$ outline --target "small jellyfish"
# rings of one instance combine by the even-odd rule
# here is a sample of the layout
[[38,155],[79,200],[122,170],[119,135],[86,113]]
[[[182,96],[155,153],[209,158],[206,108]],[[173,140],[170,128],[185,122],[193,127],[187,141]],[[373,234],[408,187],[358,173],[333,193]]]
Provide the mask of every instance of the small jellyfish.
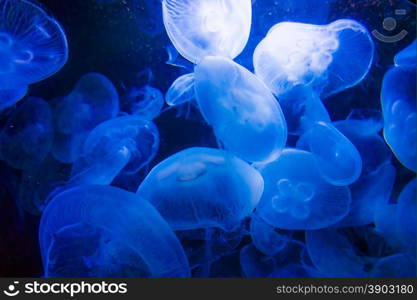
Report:
[[287,122],[288,129],[288,133],[294,135],[300,135],[317,122],[324,122],[328,123],[331,122],[330,117],[326,109],[318,95],[308,87],[301,85],[299,85],[279,97],[279,102]]
[[[293,270],[293,265],[298,264],[302,270],[301,266],[305,249],[305,245],[301,242],[294,240],[290,240],[285,246],[273,255],[266,255],[259,251],[253,244],[249,244],[242,248],[240,255],[240,262],[244,276],[250,278],[264,278],[274,276],[279,278],[277,270],[283,272]],[[311,277],[306,270],[301,271],[305,277]],[[294,277],[297,275],[289,271],[288,277]]]
[[265,222],[262,218],[258,217],[255,212],[251,219],[250,229],[253,245],[260,251],[266,255],[273,255],[283,249],[292,238],[293,232],[291,231],[278,230],[278,229]]
[[382,110],[384,119],[384,136],[386,141],[399,161],[406,167],[415,172],[416,170],[416,91],[416,67],[415,66],[401,66],[390,69],[386,74],[383,81],[381,93]]
[[51,149],[53,141],[53,124],[52,113],[48,103],[39,98],[29,98],[20,105],[11,115],[4,128],[0,133],[0,158],[13,167],[17,169],[28,169],[40,164],[46,157]]
[[343,186],[351,184],[358,179],[362,171],[362,159],[360,154],[350,140],[346,137],[330,123],[318,122],[312,126],[309,130],[305,132],[297,142],[297,148],[307,150],[313,153],[316,164],[318,170],[325,180],[334,185]]
[[259,216],[272,226],[283,229],[291,230],[316,229],[327,227],[338,222],[346,216],[349,210],[351,201],[350,190],[346,187],[332,185],[325,181],[320,174],[313,154],[308,152],[294,149],[286,149],[276,161],[267,164],[259,167],[265,183],[264,191],[261,200],[256,209]]
[[241,66],[228,59],[219,57],[207,57],[195,67],[195,86],[196,98],[201,112],[206,121],[212,126],[217,137],[228,151],[249,162],[264,162],[271,161],[277,158],[285,146],[287,138],[287,128],[285,118],[277,101],[265,85],[250,72]]
[[49,203],[42,216],[39,233],[39,239],[43,263],[46,277],[189,277],[189,266],[181,245],[169,226],[151,205],[134,194],[114,187],[106,186],[84,185],[60,193]]
[[186,230],[217,227],[227,231],[231,231],[240,224],[243,219],[251,214],[261,196],[263,189],[263,179],[257,171],[245,162],[227,152],[221,150],[208,148],[189,148],[173,155],[156,166],[151,171],[139,187],[137,193],[143,198],[153,204],[174,230]]
[[149,85],[146,85],[140,88],[134,87],[129,89],[126,95],[121,103],[121,110],[129,114],[137,116],[144,119],[151,120],[159,116],[160,113],[164,104],[164,99],[163,95],[160,90]]
[[193,63],[197,63],[206,56],[221,56],[233,59],[241,53],[245,46],[248,40],[250,31],[252,15],[252,8],[250,0],[221,0],[217,1],[207,0],[163,0],[162,4],[163,12],[163,17],[165,28],[172,42],[181,55]]
[[0,90],[19,90],[18,93],[8,93],[8,98],[1,98],[2,103],[0,109],[12,105],[17,101],[21,99],[23,92],[29,84],[40,81],[54,74],[66,63],[68,56],[68,47],[65,34],[60,24],[53,18],[49,16],[38,6],[28,1],[24,0],[13,1],[11,0],[0,0]]
[[173,82],[166,95],[166,103],[170,106],[174,106],[182,104],[190,101],[195,98],[194,83],[195,83],[194,78],[194,73],[189,73],[179,77]]
[[374,52],[374,44],[368,31],[360,24],[353,20],[341,19],[327,25],[316,25],[288,22],[279,23],[270,29],[267,35],[258,45],[253,56],[253,62],[256,75],[278,96],[298,85],[309,85],[324,97],[328,96],[358,84],[367,74],[372,64]]
[[130,175],[135,175],[154,158],[159,146],[159,135],[158,130],[152,122],[133,116],[125,116],[109,120],[100,124],[91,131],[84,144],[80,158],[74,163],[70,185],[79,184],[110,184],[113,180],[120,172]]
[[358,135],[369,136],[379,133],[383,128],[383,123],[384,123],[382,114],[380,110],[372,109],[352,109],[350,113],[346,119],[351,123],[345,128],[353,126],[354,130]]
[[414,66],[414,69],[417,63],[416,58],[416,50],[417,52],[416,40],[413,40],[415,41],[401,51],[395,56],[394,61],[396,66]]
[[111,81],[101,74],[95,73],[90,73],[81,77],[74,89],[71,93],[62,99],[58,99],[54,107],[55,129],[55,138],[52,153],[57,160],[67,163],[72,163],[79,157],[83,143],[89,132],[99,124],[107,120],[115,117],[119,112],[119,98],[116,90]]

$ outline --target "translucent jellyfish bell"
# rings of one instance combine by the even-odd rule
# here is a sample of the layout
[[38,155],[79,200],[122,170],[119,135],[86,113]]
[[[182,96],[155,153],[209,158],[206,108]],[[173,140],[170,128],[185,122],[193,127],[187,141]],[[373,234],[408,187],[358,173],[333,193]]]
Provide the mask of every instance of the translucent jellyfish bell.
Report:
[[188,277],[189,273],[188,263],[180,243],[166,222],[150,204],[134,194],[114,187],[104,186],[85,185],[68,190],[56,196],[47,207],[42,216],[39,233],[40,246],[46,277]]
[[195,86],[196,98],[201,112],[207,122],[212,126],[217,137],[223,144],[226,149],[244,160],[252,162],[260,162],[271,161],[278,157],[285,145],[287,138],[287,128],[285,118],[277,101],[265,85],[248,70],[228,59],[219,57],[206,57],[195,67]]
[[255,51],[253,58],[255,73],[276,95],[280,95],[298,85],[312,85],[322,96],[327,96],[358,84],[367,74],[373,61],[374,45],[369,32],[360,24],[353,20],[341,19],[327,25],[316,25],[287,22],[279,23],[270,29],[266,37],[260,42]]
[[163,0],[162,4],[163,10],[163,19],[166,30],[172,42],[181,55],[192,62],[197,63],[206,56],[211,55],[217,55],[227,57],[232,59],[239,55],[244,48],[248,40],[250,31],[252,10],[251,0]]
[[38,6],[28,1],[24,0],[15,1],[9,0],[0,0],[0,7],[2,8],[0,14],[0,88],[14,87],[28,84],[39,81],[50,76],[56,72],[66,63],[68,55],[68,47],[66,38],[63,30],[56,20],[49,16]]
[[52,153],[57,160],[68,163],[74,162],[78,157],[81,151],[82,146],[89,132],[97,125],[107,120],[115,117],[119,112],[119,98],[116,89],[110,80],[106,77],[97,73],[88,73],[80,78],[73,91],[68,95],[62,99],[58,99],[54,109],[55,126],[56,134]]
[[39,98],[30,98],[20,105],[10,117],[4,128],[0,134],[0,158],[16,169],[26,169],[31,168],[41,163],[45,158],[51,149],[53,140],[53,126],[52,113],[48,103]]
[[307,150],[313,153],[318,170],[325,180],[332,184],[341,186],[348,185],[356,181],[359,177],[362,171],[362,159],[360,154],[352,142],[331,124],[322,122],[318,122],[312,126],[309,130],[305,132],[297,142],[297,148]]
[[135,116],[125,116],[116,118],[102,123],[91,131],[84,144],[81,156],[73,165],[71,184],[81,183],[98,184],[110,184],[115,177],[121,172],[132,175],[135,174],[152,160],[156,153],[159,146],[159,135],[158,130],[153,123]]
[[395,67],[388,71],[383,80],[381,95],[382,108],[384,119],[384,136],[386,141],[399,161],[405,166],[411,170],[416,171],[416,95],[416,65],[412,66],[404,66]]
[[144,86],[140,88],[133,87],[129,90],[123,101],[121,105],[121,110],[129,114],[134,115],[140,117],[144,119],[151,120],[159,116],[161,112],[164,102],[164,98],[160,90],[149,85]]
[[260,167],[260,171],[264,179],[265,185],[264,192],[257,208],[257,214],[268,223],[273,226],[278,228],[292,230],[315,229],[327,227],[336,223],[346,216],[349,210],[351,199],[350,190],[346,187],[334,186],[325,181],[320,174],[314,159],[314,155],[308,152],[292,149],[286,149],[276,161],[267,164]]
[[187,230],[214,227],[218,227],[229,232],[239,225],[243,218],[250,215],[259,200],[263,190],[263,180],[260,174],[253,168],[243,161],[227,152],[221,150],[206,148],[189,148],[173,155],[156,166],[151,171],[139,187],[138,194],[153,204],[174,230]]

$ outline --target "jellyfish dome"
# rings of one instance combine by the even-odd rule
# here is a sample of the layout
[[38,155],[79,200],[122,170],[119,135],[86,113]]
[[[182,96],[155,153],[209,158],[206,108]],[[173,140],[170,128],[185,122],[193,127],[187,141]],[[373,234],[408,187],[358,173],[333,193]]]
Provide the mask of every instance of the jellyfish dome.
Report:
[[68,56],[68,47],[65,34],[60,24],[53,18],[49,16],[38,6],[26,0],[0,0],[0,7],[2,8],[0,14],[0,88],[7,88],[30,84],[44,79],[50,76],[56,72],[66,63]]
[[103,75],[96,73],[88,73],[80,78],[73,91],[68,95],[62,99],[57,99],[54,108],[54,114],[56,134],[52,153],[57,160],[68,163],[74,162],[79,156],[83,144],[89,132],[100,123],[113,118],[119,113],[119,97],[115,87],[109,79]]
[[229,153],[221,150],[206,148],[189,148],[173,155],[156,166],[151,171],[139,187],[137,194],[153,204],[174,230],[187,230],[212,227],[217,227],[227,231],[231,231],[240,224],[244,217],[249,216],[260,199],[263,189],[263,179],[257,171],[245,162]]
[[265,185],[263,194],[260,202],[256,209],[258,215],[269,224],[278,228],[290,230],[309,230],[327,227],[336,223],[346,216],[349,211],[351,200],[350,190],[346,187],[331,185],[322,178],[315,162],[314,155],[309,152],[293,149],[286,149],[276,161],[260,166],[260,171],[264,179]]
[[153,123],[135,116],[125,116],[109,120],[98,125],[95,129],[91,131],[84,144],[81,156],[73,165],[71,184],[81,183],[98,184],[109,184],[121,172],[132,175],[136,174],[139,170],[145,166],[154,158],[159,146],[159,135],[158,130]]
[[325,180],[332,184],[342,186],[352,184],[360,177],[362,170],[362,159],[360,154],[354,144],[337,129],[332,124],[321,122],[313,124],[310,129],[303,134],[297,143],[297,148],[309,151],[314,154],[314,157],[318,170]]
[[416,81],[416,66],[401,66],[390,69],[385,76],[383,81],[381,93],[381,98],[384,121],[384,136],[386,141],[399,161],[405,166],[411,170],[416,171],[416,95],[416,91],[415,87]]
[[52,200],[45,210],[42,216],[39,233],[39,240],[46,277],[189,277],[188,263],[180,243],[168,225],[153,207],[135,194],[113,187],[106,186],[84,185],[60,193]]
[[53,141],[53,124],[52,113],[48,103],[39,98],[29,98],[18,107],[10,117],[4,128],[0,133],[0,159],[4,160],[9,165],[17,169],[28,169],[40,164],[46,157],[51,149]]
[[134,115],[140,117],[144,119],[151,120],[159,116],[161,112],[164,103],[164,99],[163,95],[160,90],[148,85],[138,88],[134,87],[129,90],[124,100],[121,105],[121,110],[129,114]]
[[272,27],[266,36],[259,44],[254,52],[253,61],[255,73],[277,96],[291,89],[297,85],[310,85],[318,92],[325,97],[358,84],[367,74],[373,61],[374,45],[369,32],[360,24],[353,20],[341,19],[327,25],[317,25],[289,22],[282,22]]
[[206,57],[195,67],[195,86],[196,98],[201,112],[206,121],[212,126],[217,137],[228,151],[249,162],[262,162],[271,161],[277,158],[285,146],[287,138],[287,128],[285,118],[277,101],[264,84],[245,68],[226,58],[216,57]]
[[193,63],[197,63],[206,56],[221,56],[233,59],[241,53],[245,46],[249,38],[252,16],[252,11],[251,0],[162,0],[164,26],[172,42],[181,55]]

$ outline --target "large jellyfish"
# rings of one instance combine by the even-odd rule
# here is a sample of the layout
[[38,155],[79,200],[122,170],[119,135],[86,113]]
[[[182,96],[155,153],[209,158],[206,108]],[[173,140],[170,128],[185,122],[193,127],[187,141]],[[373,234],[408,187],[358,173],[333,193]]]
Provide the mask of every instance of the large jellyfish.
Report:
[[0,133],[0,158],[16,169],[26,169],[31,168],[41,163],[45,158],[51,149],[53,141],[53,123],[51,110],[48,103],[39,98],[29,98],[18,107],[10,117],[4,128]]
[[173,155],[156,166],[151,171],[139,187],[138,194],[153,204],[174,230],[187,230],[213,227],[217,227],[227,231],[231,231],[240,224],[244,217],[249,216],[261,197],[263,189],[263,180],[260,174],[245,162],[227,152],[221,150],[208,148],[189,148]]
[[72,163],[79,157],[82,146],[89,132],[97,125],[107,120],[115,117],[119,111],[119,98],[116,90],[111,81],[101,74],[95,73],[90,73],[81,77],[73,91],[68,95],[62,99],[57,99],[54,109],[55,125],[56,134],[52,153],[56,159],[66,163]]
[[40,81],[52,75],[56,72],[66,63],[68,55],[68,47],[66,38],[62,28],[55,19],[49,16],[38,6],[26,0],[0,0],[0,98],[0,109],[12,105],[23,97],[29,84]]
[[248,40],[250,31],[252,12],[251,0],[163,0],[162,4],[163,10],[163,17],[165,28],[172,42],[181,55],[192,62],[197,63],[206,56],[222,56],[232,59],[239,55],[244,48]]
[[164,98],[160,90],[149,85],[146,85],[140,88],[133,87],[129,89],[121,104],[121,110],[129,114],[134,115],[140,117],[144,119],[151,120],[159,116],[161,112],[164,102]]
[[134,194],[114,187],[104,186],[84,185],[65,191],[54,198],[47,207],[42,216],[39,234],[40,246],[46,277],[189,277],[189,267],[181,245],[169,226],[151,205]]
[[307,150],[313,153],[317,168],[323,178],[332,184],[341,186],[348,185],[356,181],[360,176],[362,169],[362,159],[360,154],[350,140],[346,137],[330,123],[317,122],[306,131],[297,142],[297,148]]
[[287,137],[287,128],[284,116],[278,103],[266,86],[250,72],[227,58],[215,57],[206,57],[195,67],[195,89],[197,101],[202,114],[207,122],[212,126],[217,137],[223,144],[226,149],[244,160],[251,162],[271,161],[277,158],[285,145]]
[[416,92],[416,65],[399,66],[390,69],[385,76],[383,81],[381,94],[382,108],[384,119],[384,137],[388,144],[399,161],[405,166],[411,170],[416,171]]
[[349,210],[351,201],[350,190],[346,187],[332,185],[325,181],[320,174],[313,155],[309,152],[292,149],[286,149],[276,161],[270,163],[259,167],[265,182],[264,192],[261,200],[257,207],[257,214],[268,223],[273,226],[283,229],[296,230],[324,228],[336,223],[346,216]]
[[360,24],[353,20],[341,19],[327,25],[316,25],[287,22],[279,23],[270,29],[266,36],[257,47],[254,53],[253,59],[255,74],[264,81],[267,86],[278,96],[298,85],[310,85],[319,93],[325,97],[358,84],[367,74],[373,61],[374,45],[369,32]]
[[125,116],[112,119],[102,123],[92,130],[89,135],[84,144],[81,156],[74,164],[70,184],[78,184],[82,183],[97,184],[110,184],[115,177],[121,172],[132,175],[134,175],[151,161],[157,152],[159,145],[159,134],[155,125],[151,122],[135,116]]

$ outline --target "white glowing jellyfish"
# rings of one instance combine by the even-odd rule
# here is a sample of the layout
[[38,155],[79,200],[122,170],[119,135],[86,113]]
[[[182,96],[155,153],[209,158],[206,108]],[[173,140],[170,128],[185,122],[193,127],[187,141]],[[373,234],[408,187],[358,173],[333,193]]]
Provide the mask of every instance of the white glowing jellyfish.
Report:
[[260,42],[255,51],[253,59],[255,72],[276,95],[280,95],[290,90],[296,85],[310,85],[323,96],[327,96],[356,85],[367,75],[373,60],[374,46],[371,36],[365,27],[353,20],[341,19],[327,25],[316,25],[288,22],[279,23],[270,29],[266,37]]
[[181,55],[192,62],[197,63],[204,57],[210,55],[224,56],[233,59],[242,52],[248,40],[251,26],[251,17],[252,11],[251,0],[163,0],[162,4],[163,10],[163,19],[166,30],[172,42]]

